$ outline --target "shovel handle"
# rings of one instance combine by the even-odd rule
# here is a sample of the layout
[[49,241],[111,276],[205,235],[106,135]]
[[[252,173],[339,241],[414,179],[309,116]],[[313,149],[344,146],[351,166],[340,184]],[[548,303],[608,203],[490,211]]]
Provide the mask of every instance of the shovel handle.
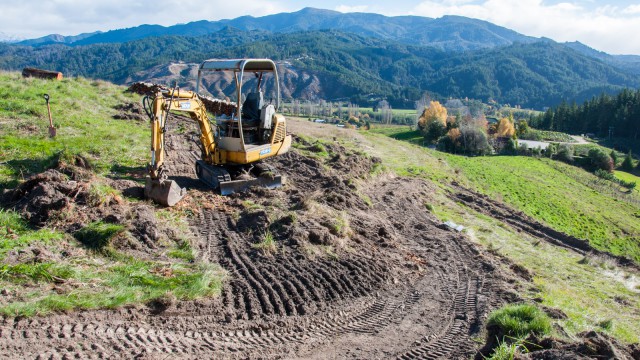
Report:
[[49,102],[50,97],[48,94],[44,94],[44,98],[46,101],[46,102],[48,113],[50,125],[50,128],[53,128],[52,117]]

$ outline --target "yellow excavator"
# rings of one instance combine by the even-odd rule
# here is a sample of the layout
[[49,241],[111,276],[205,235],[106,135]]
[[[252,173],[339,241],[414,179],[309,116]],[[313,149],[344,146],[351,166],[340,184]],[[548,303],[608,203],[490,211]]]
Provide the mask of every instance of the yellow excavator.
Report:
[[[199,179],[214,189],[218,188],[223,196],[254,186],[273,188],[282,187],[282,178],[273,167],[261,162],[261,160],[286,153],[290,148],[292,139],[286,129],[286,121],[283,115],[277,113],[279,102],[279,82],[275,63],[268,59],[211,59],[203,62],[199,68],[195,92],[181,90],[177,88],[159,91],[153,96],[143,98],[143,105],[151,121],[151,161],[148,166],[148,175],[145,186],[145,196],[162,205],[173,206],[186,195],[186,189],[181,188],[175,181],[169,179],[167,170],[164,163],[166,125],[172,112],[185,113],[198,123],[200,134],[201,159],[196,161],[195,172]],[[230,115],[217,114],[214,123],[209,119],[206,106],[198,92],[203,74],[209,71],[232,72],[235,83],[235,96],[238,100]],[[263,84],[263,75],[274,75],[276,99],[275,103],[265,103],[261,89]],[[256,89],[246,94],[246,100],[242,102],[242,89],[245,73],[255,74],[257,81]]]

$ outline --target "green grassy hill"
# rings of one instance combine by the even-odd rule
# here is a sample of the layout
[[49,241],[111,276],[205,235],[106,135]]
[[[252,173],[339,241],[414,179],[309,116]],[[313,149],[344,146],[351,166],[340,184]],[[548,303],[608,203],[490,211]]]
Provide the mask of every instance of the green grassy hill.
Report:
[[500,200],[555,229],[586,239],[597,249],[634,259],[636,263],[640,262],[640,209],[638,193],[625,194],[602,188],[601,182],[592,174],[575,167],[546,159],[498,156],[490,157],[467,157],[443,153],[417,145],[422,142],[421,136],[407,127],[394,126],[359,132],[365,136],[357,145],[369,153],[381,157],[389,170],[398,175],[421,177],[432,181],[441,188],[437,202],[428,206],[443,221],[451,220],[463,225],[468,236],[488,250],[527,270],[531,275],[532,283],[523,284],[523,296],[564,312],[568,318],[558,322],[569,335],[592,329],[603,331],[629,343],[640,341],[640,316],[637,311],[640,306],[640,276],[635,269],[617,267],[608,260],[593,256],[585,256],[541,241],[459,203],[450,198],[451,183],[455,182]]
[[[127,177],[131,172],[143,170],[148,158],[149,129],[146,122],[114,119],[119,105],[140,101],[140,96],[125,93],[125,88],[105,82],[76,78],[54,81],[20,77],[19,73],[0,73],[0,190],[13,188],[31,175],[62,164],[72,171],[61,175],[67,187],[78,185],[65,206],[49,213],[51,225],[40,227],[28,222],[16,211],[0,208],[0,288],[4,289],[0,302],[0,315],[32,315],[72,309],[110,308],[131,304],[139,304],[162,298],[192,299],[213,294],[219,291],[222,272],[216,265],[194,262],[194,253],[191,247],[187,219],[179,210],[169,209],[157,211],[153,216],[181,235],[177,238],[165,237],[156,251],[141,256],[112,246],[114,242],[127,245],[135,243],[133,217],[148,213],[149,204],[126,196],[109,185],[109,178]],[[56,138],[49,138],[47,110],[43,96],[46,92],[51,96],[51,108],[57,131]],[[83,176],[73,180],[73,160],[79,154],[91,164],[91,171],[78,170]],[[101,220],[115,208],[125,217],[111,224]],[[98,221],[84,215],[97,211]],[[60,187],[53,187],[52,196],[59,196]],[[75,198],[86,198],[84,203],[75,203]]]
[[[30,173],[39,172],[49,165],[57,153],[64,151],[75,154],[83,154],[103,173],[120,168],[133,167],[144,167],[148,157],[149,131],[144,123],[134,123],[112,118],[118,113],[116,106],[134,102],[140,102],[140,96],[124,92],[125,88],[107,82],[82,78],[68,78],[61,81],[53,81],[31,78],[23,79],[19,73],[4,72],[0,74],[0,188],[10,184],[15,185],[15,181]],[[54,125],[57,129],[57,135],[55,139],[48,138],[48,119],[46,103],[43,96],[47,92],[50,96],[50,103]]]

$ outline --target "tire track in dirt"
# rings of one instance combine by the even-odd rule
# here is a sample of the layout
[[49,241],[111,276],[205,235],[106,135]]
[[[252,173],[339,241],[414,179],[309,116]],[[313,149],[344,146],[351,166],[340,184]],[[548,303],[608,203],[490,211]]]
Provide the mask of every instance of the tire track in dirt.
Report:
[[[192,224],[199,261],[217,263],[229,273],[219,298],[180,302],[163,311],[141,308],[81,312],[29,319],[1,319],[0,324],[0,358],[225,358],[317,358],[354,356],[358,358],[467,358],[474,353],[470,335],[477,333],[478,321],[501,301],[497,294],[503,286],[489,259],[480,254],[466,238],[443,228],[424,206],[433,191],[425,181],[384,177],[370,181],[363,193],[372,199],[368,206],[350,185],[350,176],[368,173],[371,164],[354,155],[345,155],[343,148],[330,149],[337,154],[327,164],[337,172],[326,172],[321,162],[290,152],[274,163],[284,172],[296,167],[289,173],[291,184],[280,190],[250,192],[229,198],[231,210],[198,208]],[[303,201],[313,193],[315,201],[337,213],[347,213],[353,233],[337,256],[309,256],[303,245],[309,241],[304,235],[323,226],[316,213],[304,209]],[[256,236],[272,224],[264,215],[243,210],[242,201],[249,200],[266,208],[265,199],[297,214],[299,221],[293,225],[273,229],[280,250],[268,255],[255,248]],[[177,163],[178,175],[193,183],[193,172],[188,163],[193,161],[190,146],[171,142],[171,146],[182,155],[173,158]]]
[[461,187],[454,184],[455,188],[454,198],[475,210],[494,218],[507,224],[519,231],[523,231],[534,237],[538,238],[554,245],[562,247],[576,252],[583,255],[592,254],[610,259],[621,266],[630,267],[640,271],[640,267],[631,260],[622,256],[618,256],[593,248],[588,241],[563,233],[543,224],[519,211],[517,211],[504,204],[489,198],[488,196]]

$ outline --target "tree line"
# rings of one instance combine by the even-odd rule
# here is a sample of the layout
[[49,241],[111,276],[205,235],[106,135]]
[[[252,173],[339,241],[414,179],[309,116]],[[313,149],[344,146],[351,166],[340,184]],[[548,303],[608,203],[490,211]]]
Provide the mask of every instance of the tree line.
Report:
[[542,114],[532,117],[529,122],[531,126],[541,129],[564,132],[575,134],[592,134],[601,138],[611,137],[637,139],[640,134],[640,90],[625,89],[615,95],[602,94],[594,97],[580,105],[564,102],[557,106],[549,109]]

